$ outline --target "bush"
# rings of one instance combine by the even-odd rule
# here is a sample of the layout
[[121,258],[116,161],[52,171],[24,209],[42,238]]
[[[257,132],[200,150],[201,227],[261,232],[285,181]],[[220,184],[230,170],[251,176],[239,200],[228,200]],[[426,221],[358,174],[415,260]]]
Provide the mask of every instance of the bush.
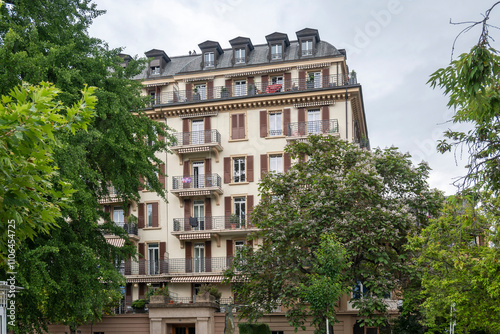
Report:
[[146,300],[144,299],[140,299],[133,301],[131,305],[133,309],[144,309],[146,304]]
[[271,334],[271,332],[268,324],[254,324],[244,323],[240,323],[238,324],[239,332],[241,334]]
[[203,284],[205,285],[201,285],[198,292],[198,295],[201,295],[207,292],[209,293],[217,299],[220,299],[222,294],[221,293],[216,286],[209,284]]
[[166,286],[159,288],[153,291],[152,295],[157,296],[169,296],[169,291],[167,286]]

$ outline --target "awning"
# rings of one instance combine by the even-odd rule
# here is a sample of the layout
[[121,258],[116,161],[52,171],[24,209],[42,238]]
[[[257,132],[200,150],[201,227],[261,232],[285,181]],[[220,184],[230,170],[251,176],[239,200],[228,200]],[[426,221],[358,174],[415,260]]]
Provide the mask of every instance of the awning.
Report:
[[223,276],[219,275],[215,275],[217,276],[196,276],[172,277],[170,281],[172,283],[221,283],[223,279]]
[[126,279],[127,283],[155,283],[166,282],[168,281],[167,277],[162,277],[154,276],[152,277],[146,277],[132,278],[128,278]]
[[180,235],[179,239],[182,240],[195,240],[206,239],[210,239],[211,237],[210,233],[197,233],[193,234],[188,234]]
[[125,240],[124,240],[120,238],[109,238],[108,237],[107,242],[113,246],[118,247],[123,247]]

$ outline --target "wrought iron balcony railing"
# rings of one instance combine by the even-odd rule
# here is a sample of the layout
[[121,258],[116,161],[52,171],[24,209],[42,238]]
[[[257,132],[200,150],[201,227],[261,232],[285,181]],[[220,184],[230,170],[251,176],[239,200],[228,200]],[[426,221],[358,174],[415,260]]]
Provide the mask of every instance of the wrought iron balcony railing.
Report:
[[189,132],[185,132],[175,133],[174,136],[176,140],[175,146],[192,145],[221,144],[221,135],[217,130],[213,129],[211,130],[197,131]]
[[137,261],[131,260],[125,261],[124,272],[125,275],[145,275],[150,276],[175,273],[192,273],[215,272],[221,272],[227,269],[231,266],[234,257],[194,257],[192,258],[172,258],[155,261],[149,261],[144,259],[140,259]]
[[[129,223],[125,223],[115,222],[115,225],[123,228],[126,233],[130,235],[134,235],[137,236],[138,234],[138,228],[136,224]],[[103,233],[106,234],[111,234],[109,233]]]
[[244,217],[228,216],[220,216],[210,217],[205,217],[177,218],[173,219],[174,232],[193,231],[200,231],[223,230],[230,230],[251,228],[255,227],[251,223],[249,216]]
[[197,175],[178,176],[172,177],[172,189],[175,190],[189,189],[216,188],[221,188],[222,182],[221,177],[217,174],[201,174]]
[[334,119],[328,120],[315,121],[307,122],[303,122],[291,123],[288,125],[287,134],[288,137],[297,137],[306,136],[310,134],[334,134],[339,133],[338,120]]
[[308,78],[301,79],[297,78],[287,80],[283,79],[279,80],[272,80],[267,82],[251,83],[243,83],[234,84],[228,87],[224,86],[209,87],[203,88],[198,87],[188,90],[180,90],[164,92],[158,97],[153,100],[153,103],[162,104],[201,102],[207,100],[211,100],[233,98],[253,96],[264,94],[274,94],[287,92],[302,91],[331,88],[339,86],[353,85],[357,84],[356,77],[343,74],[325,76],[321,75],[316,76],[312,79]]

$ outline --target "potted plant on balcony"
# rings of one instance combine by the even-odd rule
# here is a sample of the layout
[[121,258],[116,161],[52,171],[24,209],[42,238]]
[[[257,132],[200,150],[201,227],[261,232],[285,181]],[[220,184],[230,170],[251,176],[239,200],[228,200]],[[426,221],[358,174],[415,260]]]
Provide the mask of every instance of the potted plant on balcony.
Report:
[[144,299],[138,299],[134,301],[133,301],[131,305],[134,313],[143,313],[145,312],[146,300]]
[[221,92],[221,98],[228,98],[229,96],[229,92],[226,87],[222,87]]
[[241,218],[235,214],[232,214],[230,217],[229,221],[231,228],[231,229],[235,229],[239,227],[241,223]]
[[209,284],[205,284],[200,286],[196,299],[197,302],[214,302],[220,300],[222,294],[221,293],[216,286]]
[[311,89],[314,88],[314,76],[313,74],[309,74],[309,79],[307,81],[307,89]]
[[170,298],[169,291],[167,286],[163,286],[163,287],[155,289],[153,293],[151,294],[150,299],[150,303],[159,303],[166,304],[170,302]]
[[198,91],[198,89],[196,86],[193,91],[193,101],[199,101],[200,99],[200,95]]
[[252,96],[257,94],[257,89],[255,85],[253,84],[249,84],[248,89],[248,95]]

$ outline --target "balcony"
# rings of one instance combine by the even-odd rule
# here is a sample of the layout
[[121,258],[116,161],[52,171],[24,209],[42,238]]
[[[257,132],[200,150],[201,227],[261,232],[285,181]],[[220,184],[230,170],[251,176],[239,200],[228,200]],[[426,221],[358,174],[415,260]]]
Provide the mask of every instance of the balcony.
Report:
[[179,197],[182,206],[182,198],[197,196],[214,197],[218,206],[219,204],[219,196],[223,193],[222,188],[222,178],[217,174],[200,174],[198,175],[176,176],[172,177],[172,188],[171,192],[175,195]]
[[[138,228],[136,224],[131,223],[115,222],[114,224],[124,229],[124,231],[128,234],[130,239],[138,241],[139,240],[138,233]],[[109,233],[103,233],[106,235],[112,235]]]
[[314,121],[308,122],[304,122],[290,123],[288,127],[286,135],[288,140],[293,140],[302,138],[306,137],[310,134],[339,135],[339,128],[337,119],[331,119],[329,120]]
[[216,217],[178,218],[174,218],[173,221],[174,232],[193,232],[208,231],[237,230],[242,230],[254,228],[248,216],[246,217],[222,216],[214,216]]
[[193,258],[173,258],[156,261],[150,261],[143,259],[139,259],[138,261],[130,260],[126,261],[123,271],[124,275],[138,275],[155,276],[169,274],[198,273],[220,273],[229,268],[232,263],[233,257],[195,257]]
[[217,130],[213,129],[213,130],[174,133],[174,135],[176,142],[171,150],[178,155],[180,164],[183,164],[183,155],[188,153],[209,152],[214,152],[216,162],[219,162],[219,154],[223,149],[221,145],[221,135]]
[[321,89],[330,89],[341,86],[357,85],[356,77],[352,77],[344,74],[337,74],[328,76],[317,76],[311,80],[307,78],[302,79],[296,78],[285,80],[273,81],[266,83],[261,82],[250,84],[249,83],[229,86],[218,86],[211,88],[194,88],[190,90],[179,90],[164,92],[158,97],[153,100],[153,103],[165,105],[170,104],[195,103],[207,101],[235,98],[243,98],[255,96],[268,95],[306,91]]

